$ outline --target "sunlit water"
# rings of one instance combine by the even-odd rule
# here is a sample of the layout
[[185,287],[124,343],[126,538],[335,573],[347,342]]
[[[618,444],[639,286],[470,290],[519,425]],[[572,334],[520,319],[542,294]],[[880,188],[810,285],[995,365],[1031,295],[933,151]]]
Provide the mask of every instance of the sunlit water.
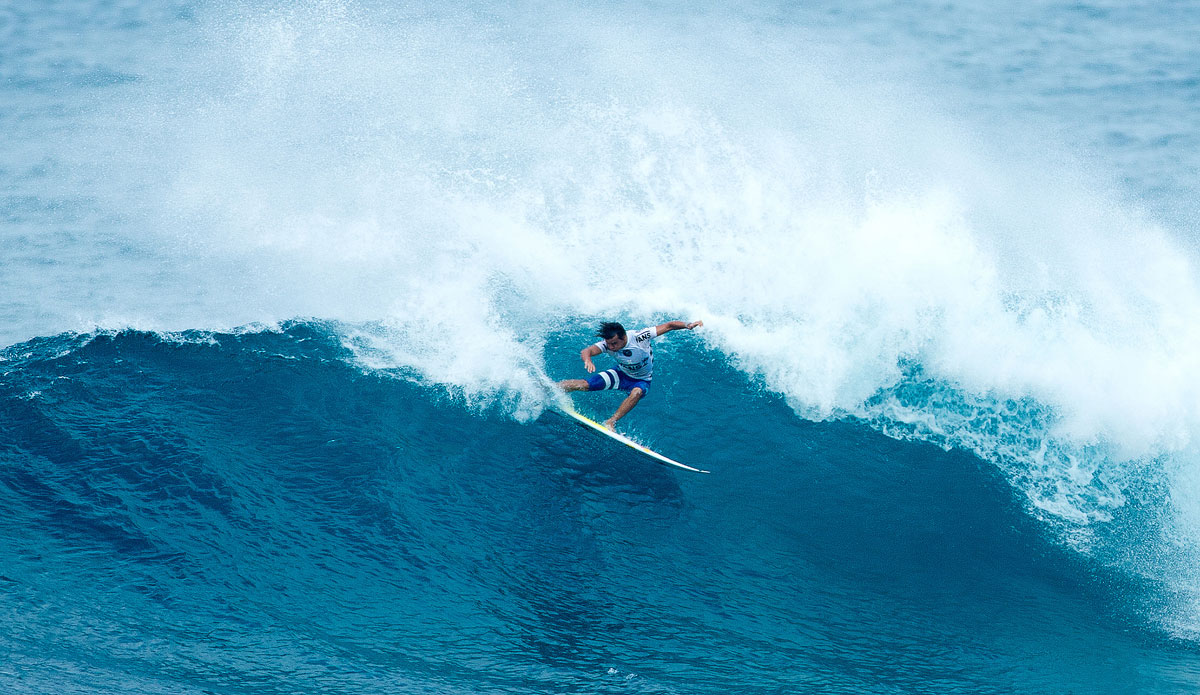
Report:
[[[0,8],[0,339],[0,429],[0,611],[0,686],[19,692],[1194,692],[1200,685],[1200,459],[1200,298],[1194,268],[1199,171],[1200,5],[912,4],[699,6],[693,3],[479,6],[311,2],[294,5],[70,2]],[[713,475],[678,474],[594,438],[557,415],[543,382],[582,375],[577,355],[601,319],[639,327],[673,318],[704,319],[704,329],[661,337],[653,392],[623,424],[636,439]],[[606,417],[617,396],[576,394],[581,410]]]

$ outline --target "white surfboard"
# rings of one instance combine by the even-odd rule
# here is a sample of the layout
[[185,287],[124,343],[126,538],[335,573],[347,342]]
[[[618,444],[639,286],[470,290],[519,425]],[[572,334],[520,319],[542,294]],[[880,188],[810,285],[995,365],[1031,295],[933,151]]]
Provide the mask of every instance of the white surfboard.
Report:
[[577,412],[569,406],[564,406],[563,412],[584,426],[613,439],[636,451],[649,457],[661,464],[697,473],[709,473],[709,471],[696,468],[676,461],[660,454],[622,435],[610,430],[603,425]]

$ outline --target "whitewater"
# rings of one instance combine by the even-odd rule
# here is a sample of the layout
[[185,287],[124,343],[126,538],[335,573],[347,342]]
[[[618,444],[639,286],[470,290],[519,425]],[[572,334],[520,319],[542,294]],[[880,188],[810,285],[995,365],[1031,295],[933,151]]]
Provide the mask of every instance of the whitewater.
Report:
[[[637,3],[466,5],[334,1],[129,3],[73,0],[44,7],[0,6],[0,408],[0,613],[0,688],[15,692],[637,692],[1194,692],[1200,685],[1200,289],[1196,269],[1199,174],[1200,4],[848,5]],[[562,420],[545,381],[582,377],[578,354],[604,319],[638,328],[671,319],[704,320],[703,329],[661,337],[653,392],[622,424],[637,440],[712,475],[690,478],[619,450]],[[596,417],[616,408],[612,394],[575,394],[575,406]]]

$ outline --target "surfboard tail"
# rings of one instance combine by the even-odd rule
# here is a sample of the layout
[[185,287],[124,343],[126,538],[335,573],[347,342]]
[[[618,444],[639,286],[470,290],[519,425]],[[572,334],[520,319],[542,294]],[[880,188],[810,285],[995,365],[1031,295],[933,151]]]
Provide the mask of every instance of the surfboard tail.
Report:
[[663,465],[697,473],[707,474],[711,472],[709,471],[693,467],[674,460],[659,453],[625,436],[610,430],[600,423],[577,412],[568,399],[567,406],[562,412],[573,419],[579,424],[584,427],[604,435],[649,458]]

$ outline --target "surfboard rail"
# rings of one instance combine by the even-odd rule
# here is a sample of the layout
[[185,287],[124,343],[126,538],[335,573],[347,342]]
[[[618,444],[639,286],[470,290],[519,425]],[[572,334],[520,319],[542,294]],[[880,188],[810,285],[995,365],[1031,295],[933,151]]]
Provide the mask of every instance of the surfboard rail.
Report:
[[632,449],[664,465],[696,473],[707,474],[711,472],[681,463],[656,452],[623,435],[610,430],[600,423],[579,413],[570,407],[564,407],[562,412],[570,417],[583,426],[596,431],[619,442]]

